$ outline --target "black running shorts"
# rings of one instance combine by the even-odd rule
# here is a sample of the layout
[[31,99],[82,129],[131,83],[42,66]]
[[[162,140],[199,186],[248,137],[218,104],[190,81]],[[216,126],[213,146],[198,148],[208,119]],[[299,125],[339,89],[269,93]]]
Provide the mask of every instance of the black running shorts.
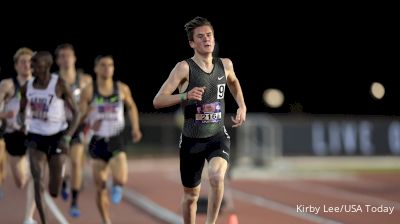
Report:
[[192,138],[186,137],[182,135],[180,145],[180,164],[181,180],[184,187],[191,188],[198,186],[200,184],[202,172],[204,165],[206,159],[209,162],[212,158],[216,157],[220,157],[224,159],[229,163],[230,145],[230,139],[229,135],[225,131],[215,135],[207,138]]

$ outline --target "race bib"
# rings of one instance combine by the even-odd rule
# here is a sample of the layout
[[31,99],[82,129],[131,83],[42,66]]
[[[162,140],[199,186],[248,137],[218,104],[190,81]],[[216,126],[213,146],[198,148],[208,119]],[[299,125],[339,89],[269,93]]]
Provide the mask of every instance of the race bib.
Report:
[[195,118],[195,122],[198,124],[211,123],[215,123],[220,122],[222,118],[221,107],[221,103],[219,102],[215,102],[213,103],[205,104],[201,105],[197,105],[196,110]]
[[101,105],[98,105],[98,112],[102,120],[117,121],[118,119],[118,110],[119,104],[117,103],[105,103]]
[[48,119],[48,114],[50,105],[54,96],[52,95],[47,96],[49,97],[36,97],[32,99],[30,103],[31,111],[31,115],[33,119],[37,119],[45,121],[49,120]]

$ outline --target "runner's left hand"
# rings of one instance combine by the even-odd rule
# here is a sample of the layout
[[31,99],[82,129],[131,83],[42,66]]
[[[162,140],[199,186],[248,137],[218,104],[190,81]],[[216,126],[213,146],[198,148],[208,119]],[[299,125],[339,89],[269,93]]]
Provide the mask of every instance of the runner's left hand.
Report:
[[232,120],[234,124],[232,127],[238,127],[242,125],[245,121],[246,119],[246,108],[238,108],[237,111],[236,117],[231,117]]
[[142,134],[140,130],[133,130],[132,133],[133,142],[136,143],[138,143],[142,138]]
[[68,154],[69,152],[71,137],[72,136],[67,135],[63,135],[60,140],[58,146],[58,148],[62,150],[65,154]]

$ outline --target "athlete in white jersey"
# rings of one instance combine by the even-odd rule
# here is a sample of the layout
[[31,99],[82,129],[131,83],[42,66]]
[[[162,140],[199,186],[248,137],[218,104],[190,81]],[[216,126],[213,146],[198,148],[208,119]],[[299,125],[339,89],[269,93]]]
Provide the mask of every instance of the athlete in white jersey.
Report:
[[19,111],[21,95],[21,87],[32,77],[31,58],[33,53],[31,49],[27,48],[19,48],[14,55],[14,65],[17,75],[11,78],[2,80],[0,84],[0,104],[4,104],[4,109],[2,113],[0,113],[0,118],[4,119],[5,131],[4,136],[5,146],[8,152],[11,169],[16,184],[18,188],[23,188],[28,182],[27,191],[27,202],[25,216],[25,224],[34,223],[33,216],[35,208],[33,188],[33,182],[30,177],[28,165],[29,165],[27,157],[27,148],[25,144],[26,134],[20,131],[20,126],[17,122],[17,115]]
[[[83,135],[83,125],[80,125],[72,137],[69,156],[71,164],[71,174],[66,176],[63,181],[61,195],[64,200],[68,200],[69,192],[72,192],[72,198],[70,208],[70,215],[73,217],[80,217],[80,211],[78,205],[78,198],[82,183],[82,179],[84,160],[84,145],[82,137]],[[70,44],[66,43],[58,46],[55,51],[56,61],[59,68],[58,75],[65,80],[65,81],[71,89],[74,98],[77,104],[80,98],[81,92],[86,86],[92,83],[92,79],[91,76],[77,70],[75,66],[76,60],[74,47]],[[68,112],[67,117],[68,121],[72,119],[72,114]],[[70,180],[71,189],[68,188],[68,180]]]
[[114,67],[114,59],[110,56],[98,56],[95,61],[95,65],[96,81],[83,90],[80,101],[80,106],[82,114],[88,114],[88,118],[94,131],[94,135],[89,145],[89,152],[93,160],[93,173],[97,191],[97,203],[103,222],[108,224],[111,223],[109,211],[109,206],[106,186],[108,167],[110,167],[112,173],[113,181],[112,193],[111,198],[113,203],[118,204],[122,197],[122,187],[127,181],[128,175],[127,158],[121,133],[125,127],[124,112],[124,105],[126,106],[130,118],[132,129],[132,137],[134,142],[138,142],[143,137],[139,127],[139,119],[137,107],[132,97],[130,89],[125,83],[113,81]]
[[[5,149],[5,145],[4,138],[3,136],[6,125],[5,119],[0,119],[0,200],[3,198],[4,194],[3,189],[3,185],[7,175],[6,165],[7,161],[7,157]],[[4,107],[4,102],[2,103],[0,103],[0,118],[2,117],[4,112],[3,113]],[[0,73],[1,71],[1,66],[0,68]]]
[[[32,65],[35,77],[28,82],[22,89],[21,94],[20,114],[22,129],[28,131],[27,142],[30,153],[31,168],[31,172],[34,179],[36,205],[38,209],[42,223],[47,223],[43,205],[44,177],[46,164],[48,163],[49,169],[49,191],[51,196],[57,197],[61,187],[64,163],[71,138],[77,127],[80,119],[78,108],[74,100],[71,92],[64,80],[55,75],[50,75],[50,69],[53,62],[52,56],[49,52],[43,51],[34,55],[32,59]],[[66,122],[66,105],[72,113],[74,118],[69,125]]]

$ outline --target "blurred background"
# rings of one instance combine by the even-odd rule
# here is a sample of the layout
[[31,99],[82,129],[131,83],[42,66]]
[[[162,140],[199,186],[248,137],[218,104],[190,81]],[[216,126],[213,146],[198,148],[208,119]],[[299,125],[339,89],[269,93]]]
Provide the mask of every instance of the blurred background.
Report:
[[[400,128],[398,98],[400,91],[395,80],[399,72],[398,16],[390,13],[377,13],[356,8],[331,12],[293,9],[274,14],[246,10],[224,13],[201,11],[197,13],[157,13],[147,10],[120,11],[111,6],[97,11],[81,11],[74,8],[61,13],[38,13],[25,20],[4,23],[1,30],[0,53],[1,79],[14,75],[12,56],[19,47],[25,46],[33,49],[53,51],[58,44],[69,43],[74,45],[78,60],[76,66],[93,75],[93,59],[100,54],[114,55],[116,71],[115,78],[129,84],[140,112],[141,126],[144,136],[142,142],[136,145],[130,144],[128,126],[126,139],[130,160],[130,183],[127,188],[145,197],[168,211],[171,219],[161,217],[141,207],[140,203],[133,202],[133,207],[155,222],[175,223],[180,213],[179,166],[177,149],[182,116],[178,106],[155,111],[152,100],[176,63],[193,55],[183,25],[196,16],[207,17],[213,24],[220,57],[227,57],[231,59],[243,90],[248,110],[247,124],[237,129],[232,129],[229,115],[225,121],[232,139],[232,158],[228,184],[234,203],[221,217],[221,223],[229,222],[228,212],[235,211],[243,223],[397,223],[400,217]],[[395,206],[392,214],[366,212],[306,213],[298,210],[296,205],[335,206],[362,205],[364,210],[367,204],[385,207]],[[232,116],[238,107],[230,94],[226,94],[227,113]],[[94,216],[80,222],[88,223],[99,219],[94,208],[94,198],[88,197],[88,210],[94,210]],[[117,223],[153,223],[150,221],[126,221],[126,212],[119,211]],[[129,211],[129,194],[125,210]],[[71,223],[79,222],[68,218]],[[204,214],[199,217],[204,220]]]

